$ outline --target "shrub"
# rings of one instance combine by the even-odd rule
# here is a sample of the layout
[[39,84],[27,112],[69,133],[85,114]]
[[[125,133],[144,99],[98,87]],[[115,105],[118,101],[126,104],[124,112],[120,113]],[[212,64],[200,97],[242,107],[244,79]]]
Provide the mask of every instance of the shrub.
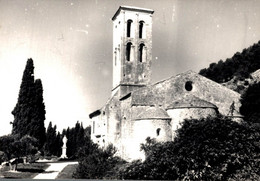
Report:
[[104,179],[102,178],[113,176],[113,169],[117,164],[125,162],[118,157],[114,156],[116,152],[116,150],[114,146],[110,145],[105,149],[101,149],[94,145],[93,144],[93,149],[89,149],[88,153],[86,153],[85,157],[81,154],[81,159],[75,173],[73,175],[74,178],[89,179]]
[[241,103],[240,112],[244,117],[245,121],[249,122],[250,123],[260,123],[260,111],[259,113],[260,105],[260,82],[259,82],[249,86],[247,90],[242,94],[241,99]]
[[243,170],[243,168],[255,162],[255,158],[259,155],[260,147],[256,143],[259,139],[259,132],[253,127],[246,124],[240,124],[225,118],[208,118],[206,119],[185,121],[182,128],[178,130],[176,139],[174,141],[175,147],[174,152],[180,156],[176,157],[175,164],[178,169],[179,169],[178,174],[181,178],[196,179],[207,179],[222,180],[228,178],[238,170]]
[[7,157],[5,153],[2,151],[0,151],[0,164],[1,166],[2,162],[7,161]]
[[146,143],[141,145],[141,151],[142,149],[145,153],[146,158],[144,162],[140,160],[136,160],[128,164],[124,167],[119,170],[118,177],[121,179],[147,179],[151,180],[156,179],[156,180],[163,179],[165,180],[170,179],[177,179],[176,169],[174,165],[175,156],[173,151],[174,147],[174,146],[173,142],[167,142],[163,143],[161,142],[157,142],[153,139],[148,138],[146,139]]
[[146,157],[145,162],[136,161],[129,164],[119,172],[119,178],[124,179],[167,179],[174,180],[178,179],[183,180],[223,180],[240,178],[238,179],[260,179],[259,172],[260,172],[258,159],[260,155],[260,148],[259,137],[260,139],[259,129],[256,128],[247,124],[241,124],[232,121],[226,118],[206,118],[208,119],[196,120],[185,120],[181,128],[177,132],[176,138],[172,142],[158,143],[148,138],[146,143],[140,147],[145,151]]

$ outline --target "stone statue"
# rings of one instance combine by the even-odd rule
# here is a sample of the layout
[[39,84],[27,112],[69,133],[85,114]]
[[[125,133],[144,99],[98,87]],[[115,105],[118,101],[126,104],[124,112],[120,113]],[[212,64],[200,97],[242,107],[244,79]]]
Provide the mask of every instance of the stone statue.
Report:
[[67,146],[66,148],[67,139],[65,135],[64,135],[63,139],[62,142],[63,140],[62,153],[61,158],[67,158],[66,152]]
[[67,139],[65,135],[63,138],[63,148],[65,146],[66,148]]

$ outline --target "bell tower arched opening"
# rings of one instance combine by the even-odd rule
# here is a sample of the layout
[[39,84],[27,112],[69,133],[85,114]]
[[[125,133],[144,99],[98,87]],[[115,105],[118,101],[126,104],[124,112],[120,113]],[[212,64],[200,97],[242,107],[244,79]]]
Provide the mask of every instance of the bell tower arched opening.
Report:
[[139,24],[139,38],[144,38],[144,21],[140,21]]
[[132,20],[128,20],[127,23],[127,37],[131,37],[131,28],[133,21]]

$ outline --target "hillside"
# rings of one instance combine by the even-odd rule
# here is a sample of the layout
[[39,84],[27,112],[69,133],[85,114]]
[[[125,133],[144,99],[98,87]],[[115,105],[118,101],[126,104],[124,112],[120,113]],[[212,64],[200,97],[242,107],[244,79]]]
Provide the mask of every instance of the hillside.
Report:
[[260,67],[260,40],[259,42],[243,50],[242,53],[238,52],[234,54],[232,58],[228,58],[224,61],[222,60],[218,61],[218,63],[211,63],[208,68],[203,69],[198,73],[214,81],[222,84],[240,93],[242,93],[247,86],[256,80],[258,76],[252,76],[255,74],[260,74],[256,72]]

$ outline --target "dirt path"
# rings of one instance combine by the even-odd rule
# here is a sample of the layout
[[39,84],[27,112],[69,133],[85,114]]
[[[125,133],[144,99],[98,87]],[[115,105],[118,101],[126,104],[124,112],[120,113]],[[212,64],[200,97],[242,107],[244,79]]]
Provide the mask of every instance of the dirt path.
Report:
[[51,162],[47,164],[51,164],[50,165],[44,172],[39,174],[32,179],[55,179],[62,170],[68,165],[72,164],[76,164],[79,162],[57,162],[51,163]]

